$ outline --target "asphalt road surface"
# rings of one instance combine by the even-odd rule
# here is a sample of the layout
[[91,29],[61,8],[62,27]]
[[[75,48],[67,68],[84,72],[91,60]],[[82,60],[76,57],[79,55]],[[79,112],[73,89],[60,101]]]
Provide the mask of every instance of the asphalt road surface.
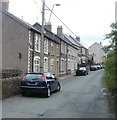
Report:
[[74,76],[64,79],[60,80],[62,87],[61,91],[59,92],[54,93],[48,98],[46,98],[42,96],[33,96],[23,97],[20,95],[14,96],[10,98],[6,99],[2,101],[2,118],[114,118],[115,116],[114,111],[109,107],[111,106],[105,95],[104,97],[100,90],[103,88],[103,80],[104,70],[100,70],[96,71],[90,71],[88,76]]

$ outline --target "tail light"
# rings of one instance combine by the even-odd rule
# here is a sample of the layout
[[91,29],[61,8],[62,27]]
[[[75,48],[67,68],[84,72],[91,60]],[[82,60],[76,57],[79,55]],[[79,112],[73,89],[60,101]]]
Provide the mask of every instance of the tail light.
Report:
[[42,77],[43,80],[47,79],[46,78],[46,74],[43,74]]

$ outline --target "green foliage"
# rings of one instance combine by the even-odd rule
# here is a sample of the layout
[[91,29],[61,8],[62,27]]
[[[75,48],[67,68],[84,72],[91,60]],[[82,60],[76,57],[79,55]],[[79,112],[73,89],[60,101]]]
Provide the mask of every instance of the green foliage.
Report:
[[108,89],[113,92],[117,91],[117,85],[116,72],[117,68],[116,67],[117,61],[115,59],[117,56],[117,55],[114,54],[116,53],[113,53],[109,54],[106,61],[105,62],[105,84]]
[[108,46],[106,46],[102,49],[106,52],[104,53],[107,53],[107,58],[105,62],[105,84],[108,90],[109,90],[117,94],[117,78],[116,74],[117,70],[117,23],[112,23],[111,26],[112,29],[111,32],[112,33],[106,34],[106,39],[110,39],[110,45]]

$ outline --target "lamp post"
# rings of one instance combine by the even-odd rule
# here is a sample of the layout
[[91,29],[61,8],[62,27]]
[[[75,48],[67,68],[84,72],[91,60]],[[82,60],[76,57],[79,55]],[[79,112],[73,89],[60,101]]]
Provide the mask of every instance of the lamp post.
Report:
[[51,11],[48,22],[49,22],[51,17],[52,13],[53,10],[55,5],[58,6],[60,6],[60,4],[53,4]]
[[45,9],[45,0],[43,0],[42,9],[42,23],[41,36],[41,49],[40,62],[40,72],[42,72],[43,74],[44,70],[44,23]]

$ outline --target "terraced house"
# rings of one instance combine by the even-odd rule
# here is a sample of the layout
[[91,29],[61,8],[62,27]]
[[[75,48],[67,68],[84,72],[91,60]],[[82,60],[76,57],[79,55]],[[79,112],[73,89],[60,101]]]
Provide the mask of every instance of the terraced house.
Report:
[[[2,70],[6,71],[9,70],[18,70],[22,71],[22,75],[23,75],[28,72],[40,72],[40,68],[41,44],[41,32],[42,26],[36,22],[33,26],[21,19],[10,13],[5,9],[0,8],[0,13],[2,16]],[[68,74],[74,73],[77,68],[78,64],[81,64],[84,59],[85,63],[87,61],[87,57],[88,51],[80,42],[77,38],[74,38],[63,33],[63,31],[62,26],[58,26],[57,30],[57,34],[52,33],[51,29],[52,29],[51,23],[47,23],[44,28],[44,64],[42,65],[44,68],[44,72],[51,72],[55,74],[57,76],[62,76]]]

